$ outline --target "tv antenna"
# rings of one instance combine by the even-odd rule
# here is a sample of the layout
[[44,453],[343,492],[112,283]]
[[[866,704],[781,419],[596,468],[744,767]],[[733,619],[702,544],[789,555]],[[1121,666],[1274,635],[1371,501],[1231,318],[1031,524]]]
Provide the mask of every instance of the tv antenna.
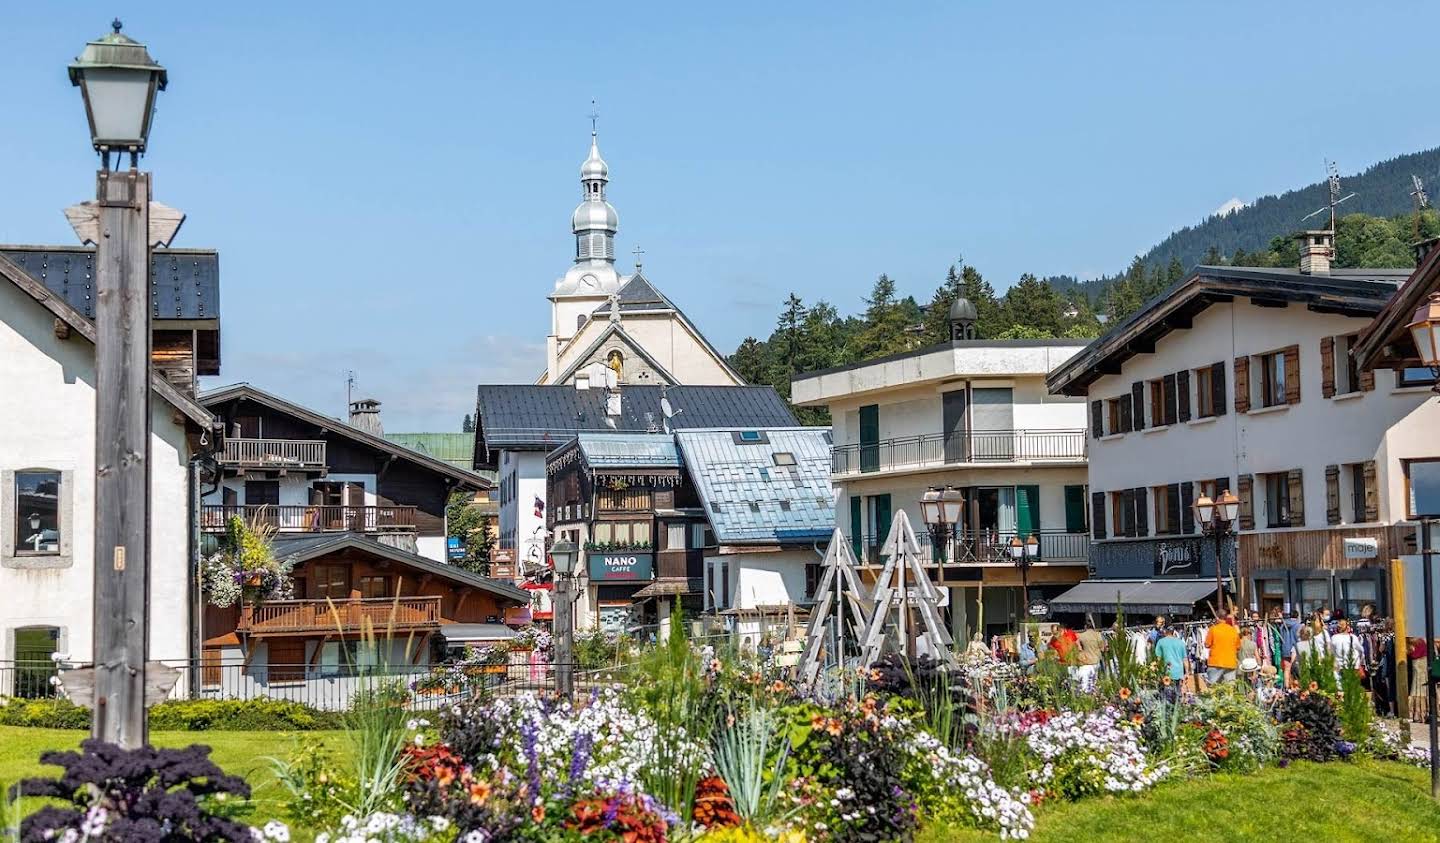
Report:
[[1358,195],[1355,191],[1341,198],[1341,186],[1336,163],[1327,159],[1326,163],[1329,200],[1327,206],[1318,209],[1302,218],[1302,222],[1329,210],[1329,230],[1333,233],[1336,228],[1336,206]]
[[347,370],[347,379],[346,383],[347,397],[345,411],[347,419],[353,403],[353,391],[356,381],[356,374],[354,370]]
[[1412,174],[1412,182],[1413,188],[1411,195],[1414,200],[1415,209],[1414,222],[1414,239],[1418,242],[1420,238],[1420,231],[1422,212],[1431,206],[1428,197],[1425,191],[1423,182],[1419,176]]

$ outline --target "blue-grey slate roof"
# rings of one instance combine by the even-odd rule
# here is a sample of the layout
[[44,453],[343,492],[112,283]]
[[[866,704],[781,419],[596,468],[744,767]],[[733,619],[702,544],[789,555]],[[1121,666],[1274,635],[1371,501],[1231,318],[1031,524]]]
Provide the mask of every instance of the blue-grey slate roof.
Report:
[[[157,249],[152,252],[150,273],[151,283],[152,317],[157,320],[217,320],[219,316],[219,284],[218,253],[212,250],[186,249]],[[80,246],[0,247],[0,252],[89,319],[95,319],[94,249]]]
[[650,434],[585,432],[578,435],[578,446],[587,464],[592,468],[659,467],[678,468],[681,464],[681,458],[673,436],[662,434]]
[[660,402],[663,388],[676,414],[671,421],[671,429],[704,428],[755,428],[792,427],[798,424],[785,400],[770,386],[622,386],[622,413],[614,419],[615,427],[606,424],[606,389],[600,388],[578,390],[572,385],[479,385],[477,392],[475,467],[493,467],[494,452],[503,449],[526,450],[554,450],[584,431],[659,432],[664,425]]
[[[830,480],[830,429],[817,427],[764,428],[765,442],[741,443],[734,429],[677,431],[676,436],[685,465],[705,508],[719,544],[807,544],[828,539],[835,529],[834,497]],[[794,466],[776,465],[776,453],[793,454]]]

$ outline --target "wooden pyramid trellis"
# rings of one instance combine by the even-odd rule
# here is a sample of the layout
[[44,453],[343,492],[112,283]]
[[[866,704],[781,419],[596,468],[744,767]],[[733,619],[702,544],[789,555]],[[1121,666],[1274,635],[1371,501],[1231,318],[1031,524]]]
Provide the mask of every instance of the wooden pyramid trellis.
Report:
[[[899,609],[895,617],[896,635],[901,651],[908,655],[927,655],[945,662],[950,656],[953,641],[938,610],[940,595],[921,564],[919,545],[906,512],[902,509],[895,513],[890,532],[882,549],[886,562],[877,580],[873,597],[874,607],[861,647],[861,666],[872,666],[884,650],[887,626],[892,610]],[[912,654],[908,648],[911,631],[911,605],[919,612],[917,627],[925,630],[915,636],[916,648]]]
[[856,571],[857,563],[849,543],[838,528],[834,532],[822,562],[822,574],[816,592],[820,599],[811,615],[807,632],[805,649],[799,672],[800,685],[808,687],[813,684],[824,664],[843,665],[845,649],[847,611],[854,631],[867,629],[870,612],[870,598]]

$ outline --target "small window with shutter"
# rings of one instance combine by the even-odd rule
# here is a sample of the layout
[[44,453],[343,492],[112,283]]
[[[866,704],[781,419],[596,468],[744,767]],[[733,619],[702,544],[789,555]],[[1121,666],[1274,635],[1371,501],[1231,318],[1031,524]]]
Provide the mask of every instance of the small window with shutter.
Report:
[[1215,397],[1213,385],[1213,372],[1211,367],[1202,367],[1193,371],[1191,379],[1195,385],[1195,416],[1200,419],[1215,416]]

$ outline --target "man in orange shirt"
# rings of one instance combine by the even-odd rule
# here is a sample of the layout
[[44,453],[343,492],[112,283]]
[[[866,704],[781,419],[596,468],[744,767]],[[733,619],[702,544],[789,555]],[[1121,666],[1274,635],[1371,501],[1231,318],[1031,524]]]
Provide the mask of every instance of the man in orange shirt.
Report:
[[1207,682],[1212,685],[1222,682],[1235,681],[1238,664],[1238,655],[1240,647],[1240,634],[1233,614],[1227,614],[1224,619],[1219,620],[1207,630],[1205,641],[1208,652]]

